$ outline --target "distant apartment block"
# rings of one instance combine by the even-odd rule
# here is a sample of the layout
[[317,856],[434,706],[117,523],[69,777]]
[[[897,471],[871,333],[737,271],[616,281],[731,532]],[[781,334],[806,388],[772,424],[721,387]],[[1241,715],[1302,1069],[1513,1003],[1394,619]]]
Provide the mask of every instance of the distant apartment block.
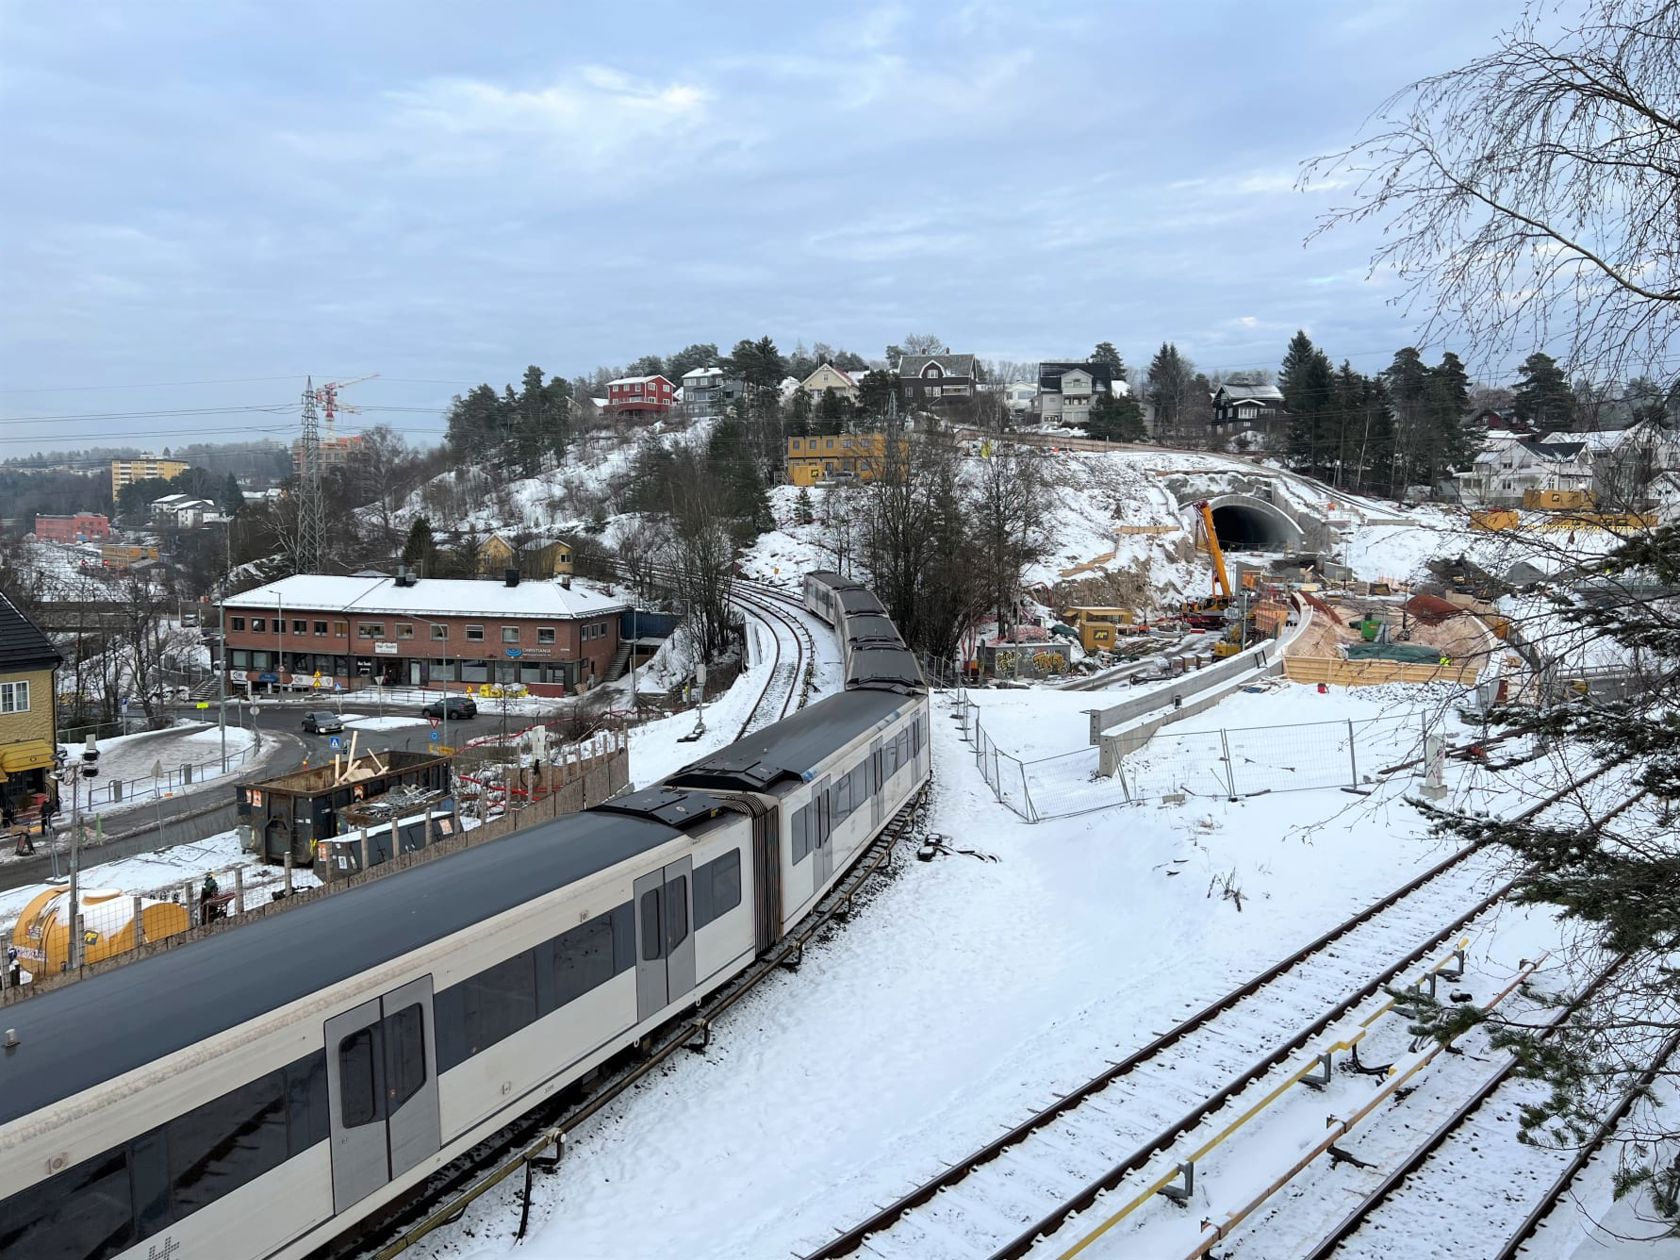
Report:
[[669,414],[674,404],[675,385],[661,375],[618,378],[609,382],[606,412],[615,416],[656,420]]
[[[786,480],[792,485],[809,486],[841,481],[869,481],[881,474],[888,449],[885,434],[878,432],[788,438],[785,465]],[[900,437],[899,448],[901,456],[907,456],[908,441]]]
[[111,478],[113,501],[123,488],[138,481],[150,479],[162,479],[171,480],[187,471],[189,465],[183,461],[154,457],[145,457],[134,459],[115,459],[111,461]]
[[33,533],[38,540],[65,543],[93,541],[102,541],[109,538],[110,526],[108,518],[104,514],[78,513],[73,515],[36,515]]
[[[364,440],[361,434],[348,434],[321,439],[319,445],[321,465],[323,469],[344,464],[363,449]],[[302,446],[300,441],[293,443],[292,452],[294,471],[301,476],[303,469]]]

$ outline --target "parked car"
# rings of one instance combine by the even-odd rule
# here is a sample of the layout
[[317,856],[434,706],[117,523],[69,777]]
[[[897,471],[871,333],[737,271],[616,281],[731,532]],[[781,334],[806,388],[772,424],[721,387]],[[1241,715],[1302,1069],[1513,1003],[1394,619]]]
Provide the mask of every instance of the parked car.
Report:
[[421,709],[422,716],[429,718],[441,718],[445,716],[453,720],[476,718],[477,710],[476,703],[471,697],[452,695],[430,703]]
[[305,713],[302,720],[302,729],[305,733],[320,734],[340,733],[345,729],[341,716],[329,711],[311,711]]

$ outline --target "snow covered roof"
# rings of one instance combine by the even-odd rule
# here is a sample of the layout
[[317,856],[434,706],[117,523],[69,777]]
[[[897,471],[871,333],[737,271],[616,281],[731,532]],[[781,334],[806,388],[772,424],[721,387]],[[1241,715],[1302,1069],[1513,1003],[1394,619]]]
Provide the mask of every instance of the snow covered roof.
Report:
[[1261,384],[1225,383],[1216,391],[1216,395],[1221,394],[1232,400],[1255,400],[1281,403],[1284,398],[1278,386]]
[[685,373],[682,379],[685,384],[692,382],[703,385],[710,380],[723,377],[723,370],[718,367],[712,367],[698,368]]
[[569,589],[556,580],[527,580],[512,588],[499,581],[421,578],[412,586],[397,586],[393,578],[302,574],[280,580],[228,598],[225,605],[234,608],[326,609],[396,615],[470,616],[474,615],[574,619],[627,609],[628,602],[576,584]]
[[[654,381],[667,379],[662,376],[657,374],[648,376],[634,376],[614,379],[608,382],[609,387],[616,386],[645,384]],[[669,380],[665,383],[670,384]]]
[[899,361],[898,372],[901,377],[919,377],[929,364],[938,364],[942,373],[949,376],[974,377],[975,356],[971,354],[957,354],[946,353],[934,355],[905,355]]

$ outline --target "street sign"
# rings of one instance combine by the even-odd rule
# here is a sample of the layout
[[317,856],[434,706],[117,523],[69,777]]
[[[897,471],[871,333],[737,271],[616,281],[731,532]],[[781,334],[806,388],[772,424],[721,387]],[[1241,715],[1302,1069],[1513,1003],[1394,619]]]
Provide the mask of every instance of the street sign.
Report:
[[441,742],[441,733],[435,728],[429,732],[429,741],[435,743]]
[[456,749],[451,746],[440,745],[434,751],[441,756],[451,756],[455,753]]
[[156,759],[152,768],[152,776],[154,779],[163,777],[164,771],[163,767],[161,763],[161,759]]
[[522,657],[524,649],[516,647],[511,647],[506,649],[506,656],[510,659],[518,659]]
[[312,688],[319,689],[322,684],[322,674],[318,670],[314,672],[312,682]]
[[329,746],[331,750],[336,751],[342,750],[343,742],[341,737],[337,735],[333,735],[329,737]]
[[120,701],[120,708],[125,711],[129,706],[130,701],[128,697],[123,697]]
[[442,718],[438,715],[428,715],[428,720],[431,726],[434,730],[438,728]]

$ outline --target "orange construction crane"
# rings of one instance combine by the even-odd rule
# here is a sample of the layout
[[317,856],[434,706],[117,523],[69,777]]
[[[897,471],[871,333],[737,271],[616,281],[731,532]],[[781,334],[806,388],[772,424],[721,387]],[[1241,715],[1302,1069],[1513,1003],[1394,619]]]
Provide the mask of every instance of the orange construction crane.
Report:
[[1202,520],[1213,570],[1214,583],[1227,603],[1232,599],[1233,593],[1225,564],[1223,552],[1218,540],[1211,506],[1206,500],[1197,505]]
[[335,417],[338,412],[357,413],[362,409],[354,405],[340,402],[337,396],[339,390],[378,377],[378,372],[347,380],[328,382],[315,390],[315,399],[322,409],[324,424],[324,438],[329,440],[336,436]]

